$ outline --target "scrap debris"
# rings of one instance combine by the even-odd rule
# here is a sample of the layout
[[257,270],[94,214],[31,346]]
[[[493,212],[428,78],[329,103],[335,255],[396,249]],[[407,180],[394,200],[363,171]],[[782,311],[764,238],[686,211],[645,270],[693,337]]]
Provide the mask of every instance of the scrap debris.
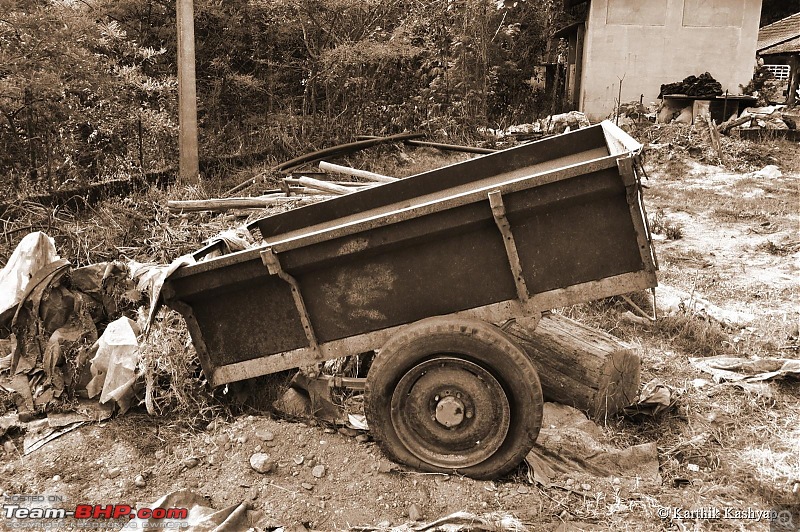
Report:
[[545,403],[542,425],[537,441],[525,459],[532,470],[531,480],[548,488],[556,478],[564,476],[588,475],[598,477],[623,477],[634,476],[655,481],[659,481],[659,467],[656,443],[639,444],[625,449],[618,449],[610,445],[599,426],[588,418],[581,412],[569,406],[555,403]]
[[658,288],[657,302],[661,315],[676,315],[687,313],[700,316],[709,320],[714,321],[727,328],[734,329],[745,327],[755,319],[754,315],[746,312],[724,309],[708,301],[703,295],[696,292],[687,292],[667,285],[661,284]]
[[784,130],[797,129],[796,113],[791,113],[786,105],[772,105],[763,107],[748,107],[741,113],[739,117],[728,121],[720,125],[719,129],[721,133],[725,134],[742,129]]
[[800,360],[795,359],[773,358],[751,359],[740,357],[716,356],[703,358],[689,358],[691,365],[703,372],[711,375],[714,382],[720,384],[729,384],[760,396],[769,397],[773,396],[769,381],[787,378],[800,379]]
[[501,129],[480,128],[479,132],[492,135],[498,138],[513,137],[524,138],[527,136],[540,136],[558,134],[590,126],[591,124],[585,114],[578,111],[569,111],[571,112],[548,116],[530,123],[514,125]]
[[[177,267],[193,259],[183,256],[169,265],[142,264],[135,261],[119,261],[100,263],[74,269],[67,260],[58,258],[53,240],[43,233],[31,233],[20,242],[2,273],[5,317],[1,327],[14,335],[2,340],[1,369],[8,372],[0,377],[0,388],[13,395],[20,415],[27,419],[58,406],[71,404],[75,397],[98,397],[102,405],[116,404],[122,414],[130,408],[136,392],[135,384],[141,375],[139,355],[140,339],[154,317],[160,290],[165,278]],[[217,238],[231,250],[247,243],[237,232],[227,232]]]

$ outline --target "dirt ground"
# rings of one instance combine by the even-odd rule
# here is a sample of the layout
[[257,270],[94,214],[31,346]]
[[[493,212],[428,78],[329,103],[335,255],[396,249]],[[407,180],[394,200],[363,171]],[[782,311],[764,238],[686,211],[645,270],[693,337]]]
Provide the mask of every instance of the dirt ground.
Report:
[[[21,434],[14,435],[0,462],[0,493],[62,494],[65,508],[81,503],[128,504],[151,502],[176,489],[190,489],[206,497],[208,506],[219,509],[245,502],[258,531],[300,524],[314,530],[346,529],[357,526],[383,530],[416,520],[430,521],[461,510],[479,515],[494,512],[511,515],[532,530],[770,530],[769,520],[741,517],[711,519],[662,515],[663,508],[755,510],[789,507],[800,515],[800,492],[792,492],[800,478],[800,386],[797,381],[774,382],[771,397],[758,396],[731,386],[700,385],[698,379],[711,379],[690,366],[689,357],[719,354],[753,357],[798,358],[798,307],[800,147],[776,141],[754,148],[771,151],[783,176],[771,177],[699,163],[662,146],[649,151],[646,205],[656,233],[660,284],[701,295],[725,310],[736,311],[739,322],[724,326],[694,317],[664,318],[654,325],[625,319],[623,302],[602,302],[561,311],[603,329],[634,345],[642,357],[642,383],[657,377],[679,394],[676,409],[655,419],[638,422],[622,419],[608,419],[601,428],[618,447],[656,441],[661,469],[661,483],[643,482],[632,471],[629,478],[561,478],[547,490],[529,482],[526,465],[505,479],[488,481],[405,470],[388,461],[367,437],[341,433],[327,426],[279,420],[259,412],[218,419],[210,424],[150,416],[138,410],[102,423],[81,426],[23,458]],[[249,457],[256,452],[268,453],[277,466],[271,473],[259,474],[249,466]],[[0,517],[0,528],[11,526]]]

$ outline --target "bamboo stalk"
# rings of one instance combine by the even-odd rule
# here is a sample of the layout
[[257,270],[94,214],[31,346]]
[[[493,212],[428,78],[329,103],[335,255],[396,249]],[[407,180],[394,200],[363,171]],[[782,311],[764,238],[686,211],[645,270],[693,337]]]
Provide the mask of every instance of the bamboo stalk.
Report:
[[396,181],[399,179],[397,178],[362,170],[335,164],[324,161],[319,161],[319,168],[322,170],[361,178],[376,182],[384,183]]
[[350,187],[339,185],[324,181],[319,180],[304,176],[289,181],[289,177],[285,180],[287,183],[294,184],[340,195],[348,194],[360,189],[355,187]]
[[283,203],[308,201],[311,199],[298,196],[286,196],[282,194],[266,195],[268,196],[252,197],[218,198],[199,200],[172,200],[167,202],[168,209],[172,212],[224,211],[231,209],[254,208],[263,208]]

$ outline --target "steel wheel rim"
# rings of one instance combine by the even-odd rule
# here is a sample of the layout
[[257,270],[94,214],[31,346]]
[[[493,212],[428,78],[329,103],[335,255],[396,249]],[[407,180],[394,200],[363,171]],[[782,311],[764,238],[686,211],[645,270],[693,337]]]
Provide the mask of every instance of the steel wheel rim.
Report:
[[477,364],[459,357],[443,355],[416,365],[401,378],[394,390],[391,400],[391,422],[398,437],[409,452],[419,459],[434,466],[453,469],[470,467],[488,459],[501,447],[507,436],[511,417],[509,401],[501,384],[488,370]]

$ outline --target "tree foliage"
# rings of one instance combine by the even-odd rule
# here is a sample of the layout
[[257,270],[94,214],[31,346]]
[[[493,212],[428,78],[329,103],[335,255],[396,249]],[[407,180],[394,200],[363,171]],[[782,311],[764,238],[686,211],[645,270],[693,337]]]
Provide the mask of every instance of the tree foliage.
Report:
[[[98,21],[94,10],[77,3],[50,3],[37,0],[2,0],[0,24],[0,111],[3,121],[0,125],[0,171],[9,181],[20,185],[41,182],[50,187],[72,179],[85,180],[128,173],[136,167],[139,160],[164,161],[170,154],[163,149],[163,141],[174,132],[174,79],[169,76],[153,77],[147,73],[148,64],[157,60],[164,50],[138,45],[115,20],[105,17]],[[140,129],[149,131],[140,144]]]
[[[485,0],[267,0],[195,0],[195,25],[201,152],[218,155],[259,150],[281,138],[291,152],[369,132],[376,134],[411,129],[437,130],[451,135],[474,131],[475,126],[532,120],[542,107],[528,83],[545,50],[553,16],[552,2],[500,2]],[[175,3],[157,0],[0,0],[0,174],[23,188],[33,185],[51,187],[72,180],[104,179],[119,174],[153,169],[174,160],[176,152]]]

